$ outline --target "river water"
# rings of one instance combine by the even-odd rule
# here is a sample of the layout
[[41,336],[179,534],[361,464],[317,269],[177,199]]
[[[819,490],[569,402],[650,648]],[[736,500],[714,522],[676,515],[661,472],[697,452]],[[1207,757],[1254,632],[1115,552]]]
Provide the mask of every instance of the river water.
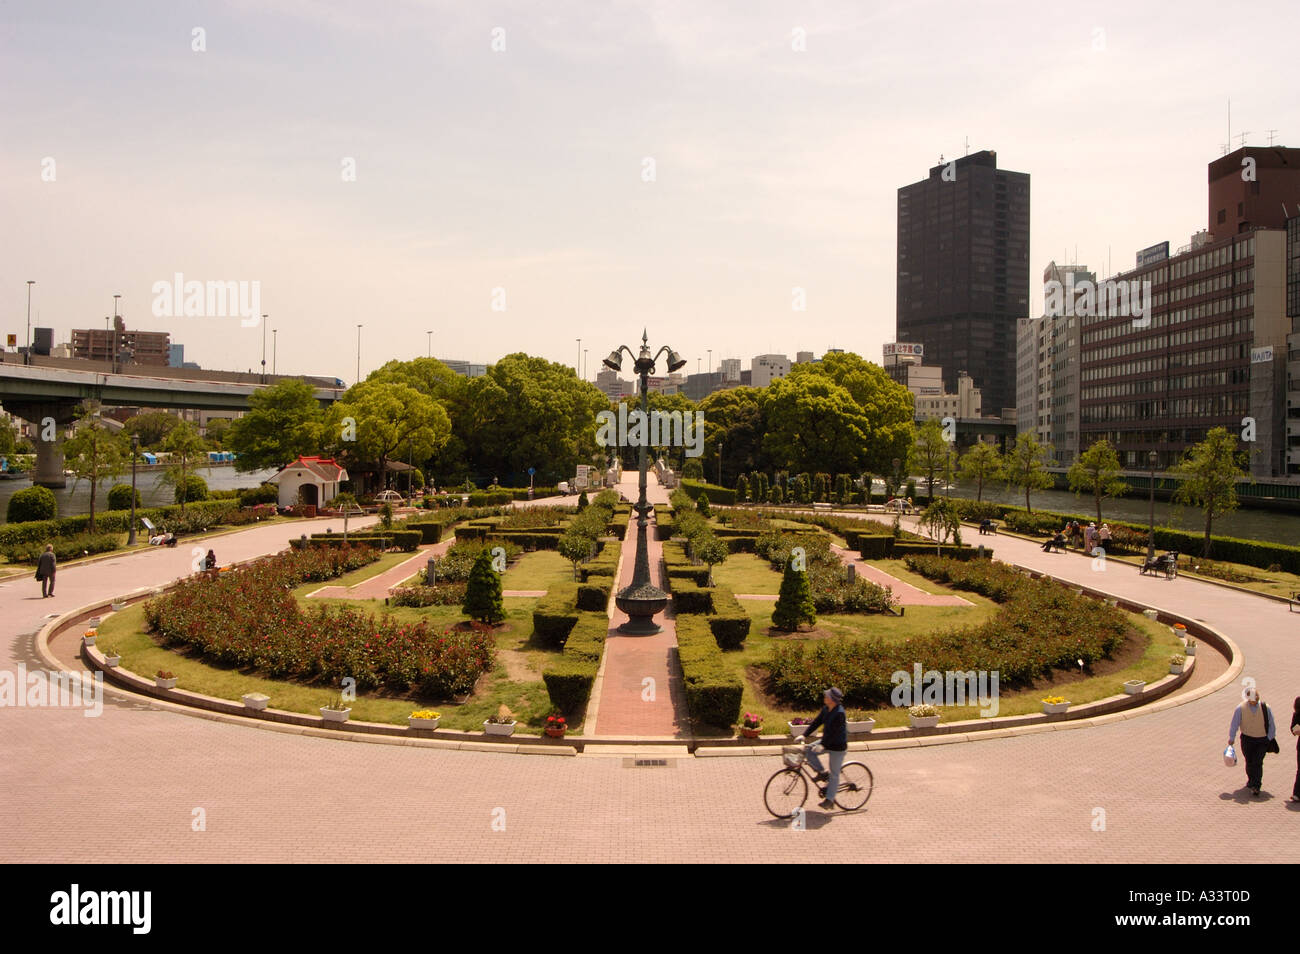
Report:
[[[1235,512],[1215,519],[1212,530],[1215,535],[1227,536],[1300,546],[1300,514],[1241,508]],[[1096,514],[1092,497],[1078,496],[1066,491],[1034,491],[1031,496],[1032,509],[1075,514]],[[1146,494],[1135,491],[1124,497],[1103,500],[1102,508],[1103,518],[1145,525],[1149,516],[1149,502]],[[1175,506],[1157,499],[1155,503],[1155,524],[1198,533],[1204,532],[1204,512],[1196,508]],[[982,499],[1024,507],[1024,492],[1016,489],[1008,490],[1005,483],[985,484]],[[957,481],[954,493],[972,499],[977,495],[974,482]],[[923,495],[924,481],[918,481],[918,487]]]
[[[256,487],[277,471],[273,469],[238,474],[232,464],[199,467],[195,472],[205,480],[210,490],[224,490]],[[161,470],[139,470],[137,474],[137,486],[144,508],[175,504],[174,487],[160,482]],[[58,502],[58,515],[62,517],[88,513],[90,500],[90,483],[87,479],[74,482],[74,477],[68,477],[68,487],[53,490]],[[28,478],[0,480],[0,516],[7,512],[8,502],[13,494],[32,485]],[[130,471],[122,477],[99,482],[96,498],[96,510],[101,511],[107,508],[107,492],[116,482],[130,484]]]

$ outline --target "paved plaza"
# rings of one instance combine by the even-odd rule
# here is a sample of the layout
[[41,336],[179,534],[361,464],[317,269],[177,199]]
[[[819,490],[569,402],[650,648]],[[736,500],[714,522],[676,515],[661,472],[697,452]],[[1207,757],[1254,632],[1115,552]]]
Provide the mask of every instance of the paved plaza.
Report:
[[[1096,727],[865,752],[876,786],[867,811],[854,815],[810,811],[806,831],[793,830],[764,811],[762,787],[780,761],[771,757],[669,758],[663,767],[630,767],[625,753],[563,757],[467,752],[311,737],[215,722],[112,696],[98,719],[74,709],[0,708],[0,860],[78,862],[628,861],[633,862],[793,861],[950,862],[1300,862],[1300,811],[1286,803],[1296,768],[1294,743],[1284,734],[1292,699],[1300,692],[1300,618],[1279,603],[1201,582],[1143,578],[1132,567],[1112,564],[1101,574],[1077,554],[1044,554],[1036,543],[1000,536],[990,541],[998,557],[1202,620],[1234,639],[1280,722],[1282,754],[1265,760],[1263,798],[1246,797],[1243,770],[1225,768],[1220,757],[1239,690],[1232,684],[1203,699]],[[23,577],[0,584],[0,666],[39,668],[32,637],[50,614],[186,575],[193,557],[183,548],[151,550],[61,570],[55,599],[41,601],[37,583]],[[620,697],[654,658],[669,666],[663,643],[610,641],[596,728],[605,735],[622,719]],[[282,549],[303,525],[275,524],[220,536],[211,542],[223,564]],[[679,714],[662,685],[657,727],[671,730]],[[195,809],[203,809],[207,830],[193,831]]]

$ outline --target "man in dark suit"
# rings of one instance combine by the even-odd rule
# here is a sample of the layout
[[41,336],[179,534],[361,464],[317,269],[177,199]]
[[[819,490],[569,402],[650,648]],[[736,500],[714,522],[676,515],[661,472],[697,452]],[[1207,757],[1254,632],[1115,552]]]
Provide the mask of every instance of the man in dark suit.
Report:
[[50,597],[54,595],[56,568],[56,561],[52,545],[48,543],[45,550],[38,559],[36,577],[42,583],[42,598]]

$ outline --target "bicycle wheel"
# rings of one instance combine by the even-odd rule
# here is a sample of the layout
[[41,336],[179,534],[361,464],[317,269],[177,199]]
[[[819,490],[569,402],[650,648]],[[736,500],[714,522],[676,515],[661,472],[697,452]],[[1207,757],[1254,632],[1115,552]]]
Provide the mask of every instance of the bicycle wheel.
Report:
[[841,769],[839,789],[834,801],[840,808],[847,811],[853,811],[861,808],[869,799],[873,789],[873,776],[869,768],[861,762],[845,762]]
[[769,780],[765,788],[764,797],[767,810],[777,818],[787,818],[792,816],[796,810],[805,804],[808,794],[808,783],[803,774],[795,769],[784,769],[775,773]]

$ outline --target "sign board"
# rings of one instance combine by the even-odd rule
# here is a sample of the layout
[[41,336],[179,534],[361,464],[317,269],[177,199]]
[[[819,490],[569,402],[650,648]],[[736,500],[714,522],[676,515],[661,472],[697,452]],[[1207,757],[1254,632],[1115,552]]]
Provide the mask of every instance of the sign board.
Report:
[[589,485],[589,477],[592,466],[583,464],[584,465],[577,465],[576,471],[575,486],[578,490],[586,489]]
[[529,467],[527,471],[531,478],[535,473],[535,468],[533,467]]
[[7,334],[7,347],[17,347],[17,334]]
[[1165,241],[1141,250],[1136,253],[1136,265],[1140,267],[1157,262],[1169,259],[1169,242]]
[[1251,364],[1270,362],[1273,360],[1273,346],[1266,346],[1264,347],[1252,348],[1251,353]]
[[915,356],[919,357],[923,356],[924,347],[923,344],[902,343],[885,343],[884,346],[884,357],[897,356]]

